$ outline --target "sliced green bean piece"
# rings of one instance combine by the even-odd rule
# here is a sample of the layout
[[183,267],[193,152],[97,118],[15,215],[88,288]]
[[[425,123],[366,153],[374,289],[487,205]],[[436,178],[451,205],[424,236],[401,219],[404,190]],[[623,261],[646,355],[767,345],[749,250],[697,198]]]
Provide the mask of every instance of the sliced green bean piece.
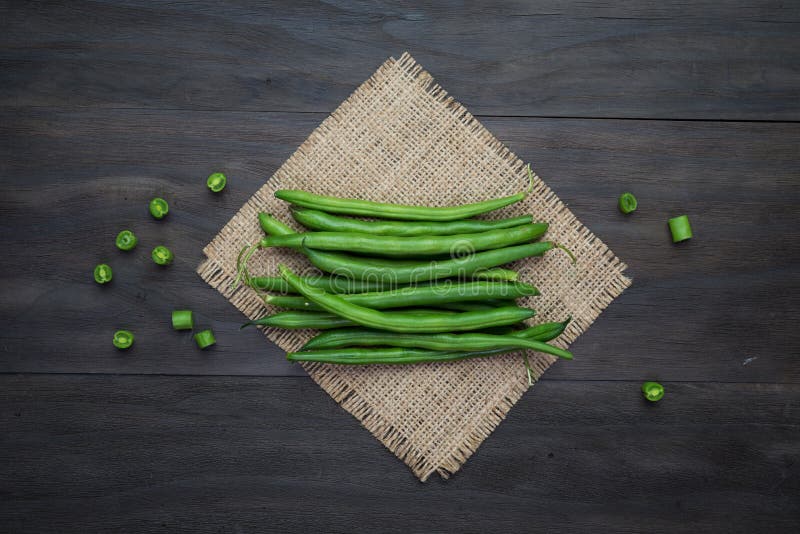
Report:
[[152,250],[151,256],[154,262],[159,265],[165,266],[170,264],[174,261],[174,256],[171,250],[164,246],[157,246]]
[[681,216],[669,219],[668,223],[672,236],[673,243],[681,242],[692,238],[692,229],[687,215],[683,215]]
[[98,264],[94,269],[93,275],[95,281],[99,284],[105,284],[111,281],[113,277],[113,272],[110,266],[106,264]]
[[619,208],[622,213],[627,214],[631,213],[637,209],[638,203],[636,197],[632,193],[626,192],[619,196],[618,204]]
[[137,246],[138,240],[133,232],[129,230],[122,230],[117,236],[115,242],[116,245],[120,250],[127,251],[131,250]]
[[656,402],[663,398],[665,391],[664,387],[660,383],[649,381],[643,383],[641,389],[646,399],[651,402]]
[[169,211],[169,207],[167,201],[160,197],[156,197],[150,201],[149,206],[149,210],[151,215],[156,219],[163,219],[167,215]]
[[122,350],[129,349],[127,348],[131,347],[134,341],[134,337],[133,333],[127,330],[120,330],[115,332],[112,342],[115,347]]
[[207,329],[197,333],[194,335],[194,339],[197,345],[201,350],[216,344],[216,340],[214,335],[212,331]]
[[208,176],[207,181],[207,186],[212,192],[216,193],[222,191],[225,187],[227,182],[227,178],[224,174],[219,172],[215,172]]
[[171,317],[174,330],[193,330],[194,318],[192,310],[174,310]]

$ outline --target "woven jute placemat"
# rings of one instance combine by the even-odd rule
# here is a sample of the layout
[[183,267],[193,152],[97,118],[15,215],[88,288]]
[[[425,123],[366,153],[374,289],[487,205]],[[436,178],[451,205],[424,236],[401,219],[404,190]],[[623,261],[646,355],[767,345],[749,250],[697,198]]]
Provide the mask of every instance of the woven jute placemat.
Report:
[[[406,53],[397,60],[390,58],[318,127],[204,249],[207,259],[198,268],[198,273],[250,319],[273,311],[251,288],[229,289],[236,272],[236,259],[242,247],[264,237],[257,220],[258,211],[269,212],[297,229],[286,204],[272,195],[277,189],[302,189],[317,193],[399,203],[440,206],[474,202],[515,193],[529,186],[524,164],[449,95]],[[502,420],[529,387],[520,352],[498,357],[409,366],[347,366],[308,364],[303,367],[316,382],[410,468],[423,481],[436,471],[444,478],[457,471]],[[527,213],[551,224],[547,238],[563,244],[577,254],[578,264],[572,265],[564,252],[552,251],[542,257],[518,261],[510,267],[519,271],[521,280],[535,284],[543,294],[520,301],[538,312],[531,324],[574,318],[556,345],[567,348],[631,282],[623,273],[626,267],[596,236],[586,229],[543,182],[536,176],[533,191],[524,201],[490,214],[491,219]],[[252,274],[277,275],[277,265],[282,262],[301,272],[309,271],[309,262],[299,253],[285,249],[260,250],[249,263]],[[295,350],[314,335],[314,331],[265,329],[266,336],[284,350]],[[556,359],[550,356],[530,352],[531,363],[537,379]]]

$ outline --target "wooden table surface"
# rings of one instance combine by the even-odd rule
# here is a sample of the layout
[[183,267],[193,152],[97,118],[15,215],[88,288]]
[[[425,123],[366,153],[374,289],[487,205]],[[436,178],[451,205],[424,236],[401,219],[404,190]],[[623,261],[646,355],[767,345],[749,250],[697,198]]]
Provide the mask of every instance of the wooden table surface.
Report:
[[[800,3],[792,1],[464,2],[175,2],[75,0],[68,2],[0,2],[0,240],[0,531],[5,532],[574,532],[788,532],[800,529],[800,359]],[[238,331],[242,315],[194,274],[203,246],[330,112],[385,59],[407,50],[498,137],[539,173],[581,220],[629,264],[634,283],[573,346],[576,360],[552,367],[454,478],[423,483],[256,331]],[[200,353],[187,334],[170,331],[169,312],[176,308],[193,308],[218,337],[216,348]],[[665,220],[682,212],[690,215],[696,237],[681,246],[671,245]],[[178,259],[167,271],[152,265],[148,248],[158,241],[172,247]],[[143,245],[127,255],[115,250],[112,237],[124,227],[134,229]],[[647,405],[638,389],[647,378],[663,381],[668,392],[662,403]],[[171,200],[171,213],[163,223],[148,218],[146,201],[157,194]],[[111,334],[121,326],[136,331],[136,345],[125,353],[111,347]],[[90,270],[101,260],[114,266],[115,280],[104,288],[93,283]],[[640,210],[626,218],[617,211],[616,198],[625,189],[637,194]],[[203,180],[214,169],[230,176],[222,195],[208,193]]]

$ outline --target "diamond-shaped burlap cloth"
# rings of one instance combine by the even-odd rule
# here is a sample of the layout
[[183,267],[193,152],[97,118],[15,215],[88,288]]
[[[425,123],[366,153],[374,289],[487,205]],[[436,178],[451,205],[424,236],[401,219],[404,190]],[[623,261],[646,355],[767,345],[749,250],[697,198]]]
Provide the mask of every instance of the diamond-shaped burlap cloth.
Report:
[[[208,259],[199,266],[198,273],[251,319],[272,311],[253,290],[243,287],[230,292],[237,256],[242,247],[264,237],[256,218],[259,211],[269,212],[300,230],[289,214],[288,205],[272,196],[276,189],[304,189],[315,193],[399,203],[440,206],[474,202],[515,193],[529,186],[524,164],[445,91],[406,53],[398,60],[390,58],[326,119],[241,209],[204,250]],[[405,366],[343,366],[314,364],[304,366],[311,377],[424,481],[435,471],[444,477],[456,472],[505,416],[529,386],[520,353],[503,356],[446,363]],[[571,315],[574,320],[555,344],[566,348],[631,281],[622,274],[626,266],[568,210],[537,176],[533,191],[526,200],[489,215],[492,219],[527,213],[551,224],[547,238],[563,244],[576,253],[578,265],[571,265],[567,255],[558,250],[513,264],[521,279],[537,286],[543,295],[521,301],[539,311],[532,323],[562,320]],[[259,250],[250,263],[251,273],[277,275],[277,265],[282,262],[301,272],[310,268],[303,256],[287,249]],[[297,349],[315,332],[266,329],[266,336],[286,351]],[[552,357],[531,352],[531,362],[537,378],[556,360]]]

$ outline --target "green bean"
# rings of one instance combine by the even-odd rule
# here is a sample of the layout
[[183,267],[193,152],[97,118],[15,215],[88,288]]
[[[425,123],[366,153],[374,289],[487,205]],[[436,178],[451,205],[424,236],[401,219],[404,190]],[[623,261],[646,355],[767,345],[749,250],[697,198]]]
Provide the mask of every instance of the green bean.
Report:
[[478,252],[468,257],[426,261],[368,258],[338,253],[316,251],[308,248],[302,249],[313,265],[323,271],[358,280],[369,280],[393,286],[399,284],[416,283],[456,276],[461,277],[471,275],[478,272],[523,258],[541,255],[557,246],[554,242],[546,241]]
[[516,323],[534,315],[535,311],[516,307],[504,307],[483,311],[475,311],[452,314],[431,313],[407,314],[400,312],[383,312],[350,303],[340,297],[309,286],[284,265],[280,265],[279,269],[282,276],[302,295],[325,310],[351,320],[360,325],[389,331],[415,333],[433,333],[472,330]]
[[[330,252],[317,251],[306,248],[301,250],[318,269],[354,280],[367,281],[386,288],[394,288],[401,284],[416,283],[455,276],[462,278],[468,276],[478,279],[501,281],[516,281],[519,273],[508,269],[499,268],[495,266],[526,257],[525,251],[513,246],[506,249],[499,249],[509,251],[508,259],[502,255],[479,253],[467,258],[453,258],[443,265],[438,262],[416,262],[405,260],[383,260]],[[288,226],[271,215],[262,212],[258,214],[258,220],[264,232],[270,235],[287,235],[297,233]],[[247,259],[262,243],[256,243],[237,266],[239,273],[234,285],[238,282],[238,278],[242,276],[249,282],[268,284],[269,280],[259,280],[255,277],[251,278],[247,270]],[[561,245],[534,243],[535,247],[528,255],[538,256],[553,247]],[[401,278],[395,277],[392,273],[401,267],[403,271]],[[462,270],[461,266],[466,264],[467,269]]]
[[[534,286],[519,282],[510,283],[477,281],[462,283],[450,283],[446,281],[427,285],[407,287],[399,289],[342,295],[342,298],[348,302],[375,309],[395,308],[413,306],[437,306],[448,303],[470,301],[485,301],[485,299],[512,299],[524,296],[539,295],[538,291]],[[285,308],[314,310],[321,309],[302,297],[268,296],[264,299],[270,304]],[[494,306],[514,305],[504,301],[485,302]],[[308,277],[303,280],[308,282]]]
[[524,199],[529,194],[533,187],[533,173],[528,166],[529,186],[526,190],[510,196],[464,205],[444,207],[434,207],[403,205],[318,195],[304,191],[296,190],[279,190],[275,192],[275,196],[292,204],[325,212],[398,220],[421,221],[452,221],[469,218],[510,205]]
[[268,235],[285,235],[296,234],[297,232],[282,222],[271,215],[263,212],[258,213],[259,223],[263,231]]
[[[341,329],[320,333],[308,342],[300,349],[301,351],[310,350],[341,348],[357,346],[367,346],[382,345],[411,347],[404,345],[395,345],[390,341],[382,344],[382,340],[407,338],[407,334],[398,334],[365,328],[341,328]],[[520,330],[503,329],[492,333],[498,336],[510,337],[535,340],[541,342],[549,341],[559,336],[565,329],[571,319],[561,322],[544,323]],[[451,352],[453,347],[447,346],[442,352]],[[444,334],[426,335],[434,338]]]
[[[442,352],[423,349],[393,348],[386,348],[374,347],[365,349],[357,348],[350,348],[288,353],[286,358],[291,361],[313,361],[325,363],[352,364],[405,364],[444,361],[451,361],[479,357],[485,357],[513,352],[517,350],[502,348],[480,351],[458,352]],[[546,323],[508,334],[542,342],[550,341],[562,333],[571,319],[567,320],[561,323]],[[328,333],[323,333],[319,337]]]
[[[466,352],[489,350],[505,348],[528,349],[542,352],[566,359],[572,359],[572,355],[567,351],[536,340],[523,338],[516,336],[495,335],[479,333],[455,334],[449,333],[427,334],[405,334],[389,333],[377,330],[363,330],[351,336],[350,340],[342,340],[341,344],[328,344],[328,348],[334,348],[356,346],[364,347],[371,346],[388,346],[408,348],[419,348],[445,352],[461,351]],[[311,342],[304,348],[309,349],[317,349]]]
[[297,249],[305,247],[317,250],[336,251],[346,251],[359,254],[398,257],[436,256],[449,254],[453,256],[472,254],[477,251],[496,249],[536,240],[546,232],[548,227],[547,223],[538,223],[518,226],[513,228],[493,230],[479,233],[436,236],[401,237],[376,235],[361,233],[331,232],[313,232],[267,237],[261,243],[261,247],[287,247]]
[[[313,287],[325,290],[326,292],[340,294],[373,292],[382,290],[387,286],[374,282],[354,280],[343,277],[330,277],[326,275],[317,276],[303,277],[304,281]],[[249,279],[251,287],[261,290],[283,293],[297,293],[282,277],[264,277],[252,277]]]
[[[327,312],[311,311],[285,311],[255,319],[243,324],[240,329],[250,326],[268,326],[289,329],[316,329],[323,330],[357,326],[357,323]],[[413,318],[421,314],[435,313],[442,316],[455,314],[458,312],[446,310],[436,310],[425,308],[418,309],[414,308],[395,312]]]
[[316,210],[299,208],[294,208],[291,213],[294,219],[307,228],[318,231],[361,233],[407,237],[427,235],[447,235],[475,233],[498,229],[509,228],[532,223],[534,218],[530,215],[496,220],[465,219],[448,222],[422,221],[389,221],[383,220],[371,221],[342,217]]

